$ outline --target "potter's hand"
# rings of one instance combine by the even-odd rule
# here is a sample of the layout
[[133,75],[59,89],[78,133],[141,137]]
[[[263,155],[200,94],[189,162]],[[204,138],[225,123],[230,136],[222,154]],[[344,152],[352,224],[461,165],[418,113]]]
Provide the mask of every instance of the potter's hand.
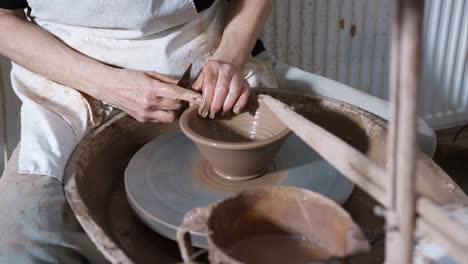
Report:
[[203,117],[211,116],[209,118],[214,118],[216,114],[222,111],[224,113],[232,110],[237,114],[241,111],[247,102],[249,96],[250,88],[241,71],[234,65],[222,61],[214,60],[210,60],[205,65],[200,75],[194,84],[192,88],[197,91],[202,91],[203,95],[199,108],[199,114]]
[[168,123],[174,121],[177,111],[181,106],[180,100],[188,101],[193,104],[198,104],[201,99],[201,95],[195,92],[176,86],[178,80],[169,76],[154,72],[149,72],[121,69],[116,69],[110,80],[100,91],[95,97],[99,99],[114,105],[126,112],[140,122],[161,122]]
[[234,113],[239,113],[247,102],[249,94],[249,85],[244,79],[241,70],[246,61],[251,55],[252,50],[259,34],[272,8],[273,0],[239,0],[237,1],[230,1],[222,36],[221,41],[210,61],[206,63],[200,76],[195,83],[193,89],[203,91],[203,98],[199,110],[200,115],[205,117],[209,114],[212,119],[218,111],[228,112],[234,109]]

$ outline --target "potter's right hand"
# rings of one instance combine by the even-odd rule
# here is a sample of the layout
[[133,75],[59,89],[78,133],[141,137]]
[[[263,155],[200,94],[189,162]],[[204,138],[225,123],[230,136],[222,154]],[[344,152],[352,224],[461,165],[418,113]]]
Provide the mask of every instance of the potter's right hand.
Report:
[[94,95],[96,98],[116,106],[130,115],[140,122],[153,122],[158,123],[160,122],[169,123],[175,120],[177,111],[181,108],[180,99],[188,102],[198,104],[201,99],[201,95],[190,90],[177,86],[178,79],[162,74],[154,72],[141,71],[121,69],[115,69],[99,91],[97,95]]

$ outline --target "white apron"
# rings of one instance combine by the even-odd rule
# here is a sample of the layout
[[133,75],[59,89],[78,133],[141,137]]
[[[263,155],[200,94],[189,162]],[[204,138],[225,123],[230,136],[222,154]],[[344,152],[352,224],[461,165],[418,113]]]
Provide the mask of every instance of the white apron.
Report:
[[[217,0],[207,9],[198,13],[192,0],[117,0],[111,1],[89,0],[76,1],[72,0],[28,0],[30,8],[32,21],[46,30],[74,49],[97,60],[119,67],[137,70],[150,70],[177,77],[182,75],[184,69],[189,63],[193,63],[192,79],[198,74],[206,61],[211,57],[221,40],[227,6],[224,0]],[[85,95],[72,88],[56,83],[13,63],[11,75],[12,86],[23,103],[21,110],[21,134],[18,173],[49,175],[62,180],[64,168],[71,153],[78,143],[89,131],[105,121],[112,109],[109,105]],[[251,59],[243,70],[251,86],[275,86],[273,74],[267,65],[259,60]]]

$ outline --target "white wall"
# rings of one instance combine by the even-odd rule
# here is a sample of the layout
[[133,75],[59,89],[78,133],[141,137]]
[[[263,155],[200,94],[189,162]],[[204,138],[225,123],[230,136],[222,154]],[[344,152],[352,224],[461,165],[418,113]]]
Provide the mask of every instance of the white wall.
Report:
[[448,126],[468,121],[468,0],[432,0],[426,1],[425,18],[424,25],[425,29],[423,39],[425,42],[423,53],[423,70],[422,77],[421,112],[428,123],[434,126]]
[[[267,48],[275,53],[280,59],[305,70],[319,74],[357,88],[384,99],[388,98],[389,49],[391,16],[394,0],[313,0],[287,1],[275,0],[276,7],[268,22],[263,35]],[[424,30],[423,66],[420,103],[421,114],[432,127],[439,128],[468,121],[468,52],[467,48],[468,34],[468,0],[426,0]]]
[[391,11],[393,0],[314,0],[286,1],[276,0],[275,10],[271,16],[264,31],[264,39],[268,48],[273,51],[282,60],[308,71],[316,73],[371,93],[382,98],[387,98],[388,76],[389,42],[390,38],[389,29]]

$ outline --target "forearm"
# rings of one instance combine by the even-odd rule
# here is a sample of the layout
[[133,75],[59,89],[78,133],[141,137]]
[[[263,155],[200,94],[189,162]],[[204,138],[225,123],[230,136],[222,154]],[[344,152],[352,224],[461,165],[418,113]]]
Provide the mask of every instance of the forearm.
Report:
[[224,61],[232,64],[239,68],[242,68],[250,53],[271,11],[272,5],[272,0],[235,0],[230,3],[228,16],[226,20],[225,26],[221,42],[212,59]]
[[68,47],[49,33],[37,26],[25,20],[21,13],[17,11],[10,11],[0,10],[0,36],[2,36],[0,42],[0,53],[20,65],[51,80],[71,87],[94,96],[98,94],[96,83],[100,81],[95,76],[102,76],[110,73],[110,67],[77,52]]

